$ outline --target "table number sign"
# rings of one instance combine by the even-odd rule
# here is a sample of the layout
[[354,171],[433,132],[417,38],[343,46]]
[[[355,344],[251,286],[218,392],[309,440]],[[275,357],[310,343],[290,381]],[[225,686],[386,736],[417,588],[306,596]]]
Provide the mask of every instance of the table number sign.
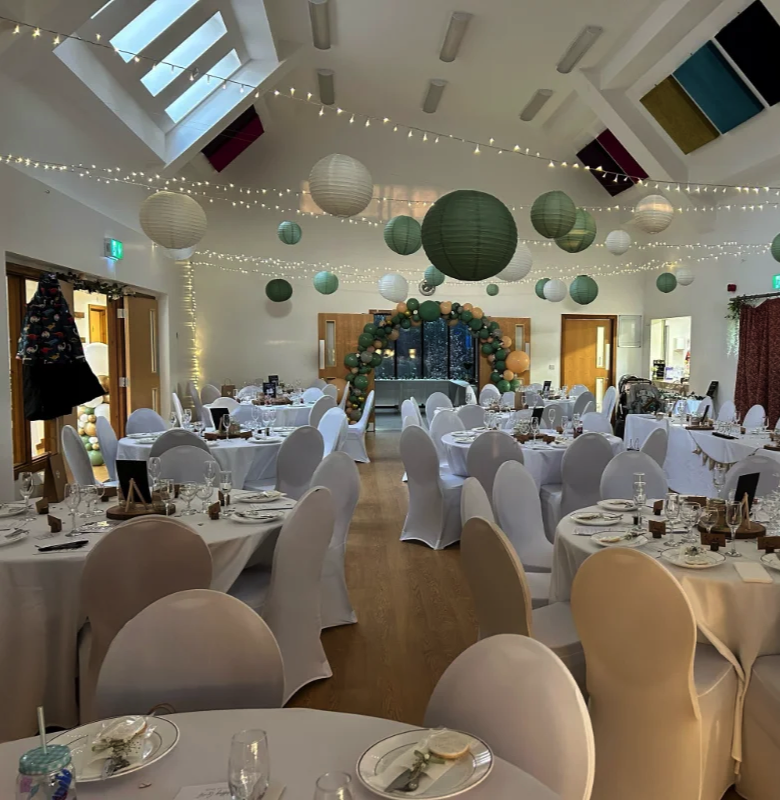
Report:
[[658,539],[662,538],[666,533],[666,520],[658,520],[648,519],[648,531],[652,534],[653,538]]
[[780,536],[774,535],[776,536],[759,536],[757,539],[757,543],[758,549],[765,550],[767,554],[780,550]]
[[725,533],[701,532],[701,541],[702,545],[707,546],[716,553],[720,547],[726,547],[726,537]]
[[175,800],[214,800],[223,798],[230,800],[231,794],[227,784],[223,783],[215,784],[185,787],[177,794]]

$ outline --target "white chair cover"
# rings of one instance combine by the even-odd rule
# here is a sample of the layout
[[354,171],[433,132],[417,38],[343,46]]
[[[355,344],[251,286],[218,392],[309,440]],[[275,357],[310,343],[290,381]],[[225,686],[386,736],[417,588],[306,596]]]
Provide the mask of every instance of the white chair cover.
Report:
[[325,412],[320,421],[317,428],[323,437],[323,455],[326,457],[332,453],[342,450],[346,439],[348,428],[348,419],[344,411],[337,407],[329,409]]
[[322,389],[323,395],[327,395],[331,397],[335,402],[338,398],[338,387],[332,384],[328,384]]
[[239,401],[241,400],[248,399],[252,400],[256,398],[258,394],[262,394],[263,392],[262,386],[258,386],[253,384],[250,384],[243,387],[236,393],[236,397]]
[[442,392],[433,392],[427,399],[425,403],[425,411],[426,421],[429,428],[435,416],[437,408],[453,409],[453,404],[449,397]]
[[587,386],[580,384],[576,384],[571,387],[569,393],[569,397],[577,397],[584,392],[588,391]]
[[220,390],[215,386],[211,384],[205,384],[201,390],[201,400],[203,405],[211,404],[219,398],[221,394]]
[[552,403],[546,406],[542,414],[542,427],[549,430],[555,430],[561,426],[564,413],[563,405],[556,403]]
[[485,418],[485,411],[482,406],[469,404],[461,407],[456,412],[461,423],[462,429],[469,430],[484,426]]
[[308,490],[311,484],[311,479],[316,469],[323,459],[324,445],[322,434],[316,429],[310,426],[301,426],[292,432],[282,444],[277,458],[275,490],[286,493],[288,497],[296,500],[302,497]]
[[542,389],[542,384],[537,382],[533,382],[535,383],[530,383],[526,388],[526,389],[538,392]]
[[477,642],[456,658],[439,680],[428,704],[423,725],[466,731],[488,742],[495,754],[533,776],[563,800],[589,800],[595,775],[595,741],[588,711],[581,692],[569,671],[555,653],[539,641],[523,636],[501,634]]
[[468,477],[462,485],[460,507],[462,524],[475,517],[480,517],[492,523],[496,523],[491,504],[491,502],[482,485],[475,477]]
[[501,394],[497,387],[493,383],[489,383],[484,386],[480,392],[479,399],[479,404],[485,404],[492,401],[500,399]]
[[416,416],[412,415],[408,415],[403,417],[402,422],[402,430],[404,430],[410,426],[422,427]]
[[601,499],[623,499],[632,500],[634,496],[633,484],[635,473],[644,473],[645,486],[645,495],[648,500],[663,499],[668,491],[668,482],[662,467],[649,455],[640,451],[624,451],[613,458],[604,470],[601,479],[600,487]]
[[183,424],[183,407],[179,397],[177,393],[173,391],[172,396],[172,410],[176,416],[177,424],[182,427]]
[[205,463],[215,460],[209,451],[189,445],[175,447],[162,453],[160,457],[161,463],[161,477],[173,480],[176,484],[188,482],[203,483]]
[[341,392],[341,399],[339,400],[338,407],[345,411],[346,408],[346,403],[348,398],[349,392],[348,387],[344,387]]
[[194,414],[193,419],[205,422],[209,422],[211,421],[204,418],[211,415],[204,414],[203,404],[194,381],[190,380],[187,384],[187,390],[192,402],[194,410]]
[[753,428],[757,428],[761,426],[766,416],[766,412],[763,406],[759,404],[754,404],[747,412],[742,422],[742,426],[748,429]]
[[189,446],[201,449],[210,454],[210,450],[206,441],[191,431],[179,428],[175,428],[164,432],[153,444],[148,457],[158,457],[168,450],[180,446]]
[[65,425],[61,432],[61,442],[65,459],[75,482],[82,486],[101,483],[95,479],[91,462],[83,443],[76,430],[71,425]]
[[740,796],[754,800],[776,800],[778,793],[778,765],[780,761],[780,655],[759,657],[754,663],[744,705],[743,740],[743,758],[738,786]]
[[731,752],[738,678],[731,665],[710,645],[697,645],[697,628],[691,604],[676,577],[649,555],[627,548],[612,548],[595,553],[580,566],[572,586],[572,608],[586,657],[590,709],[598,755],[593,796],[603,800],[654,800],[664,798],[718,800],[735,778]]
[[[741,475],[760,473],[756,496],[761,497],[776,490],[780,484],[780,462],[773,458],[755,453],[743,459],[732,466],[727,473],[722,495],[726,499],[731,491],[736,491],[738,480]],[[734,498],[738,501],[742,498]]]
[[470,384],[465,387],[466,404],[477,404],[477,396],[475,390]]
[[719,407],[717,418],[720,421],[732,421],[736,414],[736,408],[733,401],[727,400]]
[[533,390],[527,390],[525,393],[525,397],[526,405],[531,408],[538,406],[543,406],[543,399],[537,391]]
[[126,435],[141,433],[150,433],[168,430],[169,426],[158,413],[151,409],[147,408],[141,408],[134,411],[130,414],[125,426],[125,431]]
[[413,418],[416,424],[421,424],[418,417],[418,410],[414,402],[410,399],[407,399],[401,402],[401,411],[402,421],[408,418]]
[[512,437],[500,431],[489,431],[478,436],[468,449],[467,458],[467,467],[469,475],[478,479],[482,484],[488,496],[492,498],[493,484],[496,473],[501,465],[507,461],[516,461],[522,464],[524,460],[522,450],[518,442]]
[[345,579],[345,557],[348,533],[360,493],[360,477],[355,463],[345,452],[335,452],[325,458],[315,472],[311,482],[312,487],[322,486],[329,490],[333,499],[335,518],[333,533],[325,558],[322,576],[322,595],[321,612],[323,628],[354,623],[358,621],[350,601]]
[[303,398],[304,402],[309,403],[314,403],[318,399],[323,396],[323,392],[321,388],[315,387],[310,387],[303,392]]
[[117,437],[111,424],[107,418],[99,415],[96,422],[97,435],[102,456],[108,472],[110,481],[117,482],[116,461],[118,446]]
[[235,398],[222,396],[216,399],[211,405],[212,408],[226,408],[230,414],[237,409],[241,405]]
[[310,388],[317,388],[322,390],[329,384],[325,380],[321,378],[317,378],[317,379],[313,381]]
[[410,399],[411,404],[420,426],[427,430],[427,425],[424,423],[420,409],[420,404],[416,400],[414,396],[412,396],[408,399]]
[[602,414],[607,420],[611,420],[612,416],[617,400],[617,390],[615,386],[609,386],[605,392],[602,399]]
[[664,427],[660,427],[652,430],[645,439],[641,446],[640,451],[649,455],[663,469],[668,447],[668,430]]
[[584,409],[583,414],[592,413],[596,412],[596,406],[595,401],[591,401],[586,404]]
[[514,409],[515,397],[515,391],[508,391],[510,392],[505,392],[501,395],[500,402],[502,406],[510,406]]
[[461,527],[459,503],[463,479],[447,474],[440,476],[440,467],[436,449],[427,432],[417,425],[412,425],[402,432],[400,442],[400,453],[408,477],[409,505],[401,536],[401,541],[414,540],[420,541],[435,549],[441,549],[459,540]]
[[225,594],[205,589],[194,589],[164,597],[147,607],[125,625],[111,644],[100,672],[95,701],[98,719],[128,714],[144,714],[159,703],[169,703],[179,712],[247,708],[279,708],[283,701],[284,671],[279,647],[268,625],[243,603]]
[[356,423],[350,426],[347,433],[347,438],[344,450],[356,461],[364,463],[370,462],[365,446],[365,434],[373,408],[375,395],[373,390],[369,392],[366,398],[360,420]]
[[429,421],[429,433],[438,453],[440,464],[447,466],[447,454],[445,446],[441,442],[442,435],[463,429],[463,424],[456,413],[451,410],[445,410],[440,412]]
[[705,396],[699,403],[697,407],[695,412],[697,416],[701,416],[706,409],[708,418],[712,418],[713,412],[713,401],[711,397]]
[[553,546],[545,536],[538,489],[532,476],[522,463],[514,461],[506,461],[499,468],[495,476],[492,498],[494,510],[500,527],[512,544],[526,571],[535,572],[551,572],[552,566]]
[[586,390],[579,394],[574,404],[572,414],[584,414],[588,403],[595,401],[594,400],[593,394]]
[[310,412],[308,424],[316,429],[326,412],[336,407],[335,400],[328,394],[323,393],[315,402]]
[[584,431],[589,431],[613,434],[612,426],[608,418],[602,414],[591,410],[583,413],[581,420]]

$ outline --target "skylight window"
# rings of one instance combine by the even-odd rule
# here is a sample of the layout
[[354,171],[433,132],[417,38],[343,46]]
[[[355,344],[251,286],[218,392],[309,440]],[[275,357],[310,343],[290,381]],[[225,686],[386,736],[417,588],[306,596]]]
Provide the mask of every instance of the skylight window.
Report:
[[227,33],[227,28],[220,12],[217,12],[172,51],[162,60],[168,64],[176,65],[176,69],[162,64],[149,72],[140,79],[152,96],[156,96],[174,81],[182,72],[188,68]]
[[155,0],[150,5],[112,38],[110,42],[119,52],[120,56],[125,62],[129,62],[135,54],[142,51],[198,2],[198,0]]
[[93,14],[91,15],[90,19],[94,19],[114,2],[116,1],[114,0],[109,0],[99,9]]
[[199,104],[221,86],[221,81],[227,79],[240,68],[241,63],[236,50],[232,50],[212,68],[209,71],[209,75],[204,75],[196,81],[164,110],[176,124],[193,110]]

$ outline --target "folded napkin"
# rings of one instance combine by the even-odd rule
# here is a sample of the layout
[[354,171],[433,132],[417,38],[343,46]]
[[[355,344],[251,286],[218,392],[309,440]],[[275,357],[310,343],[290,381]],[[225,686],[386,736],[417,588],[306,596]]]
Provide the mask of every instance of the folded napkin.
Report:
[[773,583],[774,581],[765,568],[760,563],[752,562],[734,562],[735,569],[743,582],[754,583]]

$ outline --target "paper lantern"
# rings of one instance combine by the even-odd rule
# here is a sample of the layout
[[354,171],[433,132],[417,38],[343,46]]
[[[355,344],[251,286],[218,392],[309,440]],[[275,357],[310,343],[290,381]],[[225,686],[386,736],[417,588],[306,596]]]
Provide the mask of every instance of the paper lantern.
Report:
[[193,247],[198,244],[206,232],[207,222],[205,213],[199,204],[188,195],[165,191],[159,191],[144,200],[140,207],[139,220],[144,233],[157,244],[167,249],[180,249]]
[[631,245],[632,241],[629,233],[623,230],[615,230],[608,234],[604,243],[611,254],[620,256],[627,252]]
[[551,279],[547,278],[542,278],[537,281],[535,287],[535,292],[537,296],[541,299],[545,299],[544,290],[545,285]]
[[437,287],[444,283],[446,276],[439,270],[435,267],[431,265],[424,271],[424,281],[430,286]]
[[676,270],[674,274],[679,285],[688,286],[694,282],[695,276],[692,270],[686,267],[681,267]]
[[462,281],[480,281],[494,276],[508,265],[517,247],[517,228],[511,212],[501,201],[489,194],[473,190],[456,190],[440,198],[428,210],[422,224],[422,244],[431,263],[445,275]]
[[421,248],[421,230],[420,225],[412,216],[396,216],[388,222],[384,229],[384,240],[389,248],[400,255],[406,256],[414,253]]
[[309,189],[313,200],[325,212],[338,217],[349,217],[360,213],[368,206],[373,194],[373,180],[367,168],[360,162],[348,156],[337,154],[332,154],[323,158],[314,165],[309,176]]
[[533,263],[532,255],[528,247],[523,243],[518,243],[517,247],[513,256],[506,268],[499,272],[496,277],[501,280],[508,282],[514,282],[523,279],[531,270]]
[[564,192],[556,190],[541,195],[533,203],[530,214],[531,222],[535,230],[546,238],[555,239],[562,237],[571,230],[575,223],[577,210],[573,202]]
[[336,292],[339,286],[339,281],[336,275],[327,271],[322,271],[315,274],[313,281],[314,288],[321,294],[328,295]]
[[578,208],[576,214],[576,220],[574,225],[569,232],[562,237],[556,238],[556,242],[557,246],[569,253],[576,253],[584,251],[592,244],[596,237],[597,230],[595,221],[590,213],[582,208]]
[[569,288],[569,293],[572,299],[577,303],[581,305],[586,305],[594,301],[598,295],[598,285],[595,280],[586,275],[579,275],[571,284]]
[[565,298],[567,291],[566,285],[562,280],[556,279],[550,279],[544,286],[543,292],[546,299],[551,302],[560,302]]
[[773,240],[771,244],[770,251],[772,256],[776,261],[780,262],[780,234],[778,234]]
[[521,350],[517,350],[509,353],[505,361],[506,368],[513,371],[516,374],[521,374],[527,370],[530,364],[530,359],[527,353]]
[[641,200],[635,207],[633,222],[642,230],[647,233],[658,233],[664,231],[672,222],[674,215],[674,208],[665,197],[658,195],[649,195]]
[[405,300],[408,295],[408,282],[404,277],[398,274],[386,274],[379,280],[378,285],[380,295],[389,301],[399,303]]
[[273,302],[283,302],[289,300],[293,293],[293,289],[289,282],[283,279],[274,279],[269,281],[265,288],[266,297]]
[[486,293],[490,296],[495,296],[499,294],[499,287],[495,284],[489,284],[486,288]]
[[674,274],[670,272],[666,272],[659,275],[656,281],[657,288],[664,293],[668,293],[674,290],[677,285],[677,280]]
[[191,247],[176,249],[163,248],[163,253],[168,257],[176,261],[187,261],[191,258],[197,248],[193,246]]
[[283,221],[278,227],[277,232],[279,239],[284,243],[288,245],[294,245],[300,242],[302,235],[301,227],[297,223],[290,221]]

